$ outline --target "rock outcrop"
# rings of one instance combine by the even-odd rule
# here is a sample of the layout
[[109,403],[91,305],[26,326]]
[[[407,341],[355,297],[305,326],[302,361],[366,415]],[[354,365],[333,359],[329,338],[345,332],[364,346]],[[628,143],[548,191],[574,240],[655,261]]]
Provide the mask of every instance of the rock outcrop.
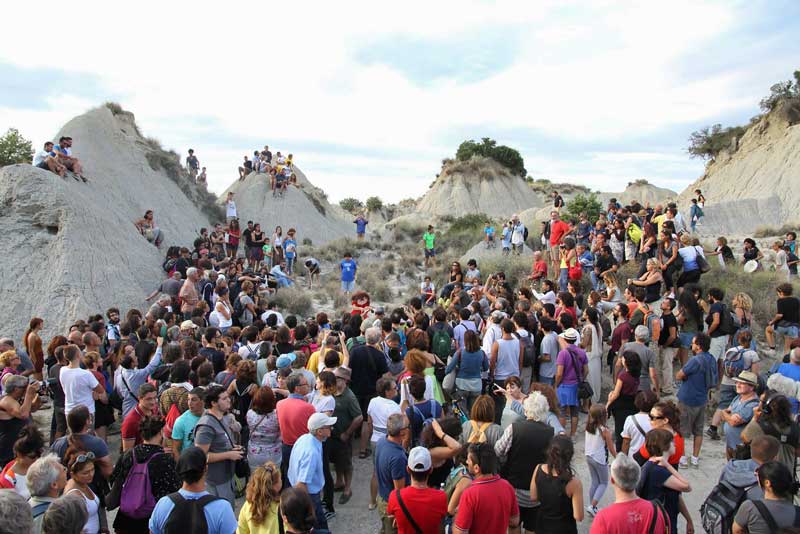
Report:
[[598,195],[605,206],[610,198],[616,198],[620,204],[625,205],[638,202],[644,205],[649,202],[651,205],[664,204],[675,199],[678,195],[676,192],[666,188],[662,188],[649,183],[635,182],[631,182],[622,193],[602,193]]
[[[355,236],[355,226],[351,222],[356,218],[339,207],[330,204],[322,190],[312,185],[301,170],[295,164],[294,169],[297,179],[297,187],[290,185],[282,196],[273,197],[268,174],[251,173],[245,179],[234,182],[219,198],[219,203],[224,203],[228,192],[235,192],[234,198],[240,222],[252,220],[261,224],[262,230],[271,236],[276,226],[281,226],[284,233],[291,227],[297,230],[298,243],[307,238],[316,246],[339,238]],[[379,226],[370,224],[369,230],[375,230]]]
[[5,208],[0,215],[0,245],[6,254],[3,264],[4,275],[0,281],[0,296],[4,303],[0,316],[4,334],[19,339],[32,316],[45,319],[45,335],[64,333],[76,319],[107,310],[112,305],[125,308],[144,306],[144,297],[158,285],[162,278],[161,265],[164,253],[143,238],[133,224],[148,209],[154,210],[155,220],[166,236],[164,244],[178,244],[190,246],[200,227],[209,225],[209,220],[165,172],[153,170],[146,157],[151,148],[137,130],[131,114],[114,114],[104,105],[72,120],[55,136],[68,135],[74,138],[73,153],[82,160],[89,183],[78,182],[71,177],[63,179],[49,172],[23,164],[0,168],[0,200]]
[[790,103],[784,102],[777,109],[761,118],[751,126],[734,147],[721,153],[707,165],[704,175],[685,189],[679,197],[679,204],[686,212],[696,189],[701,189],[706,199],[705,217],[698,229],[701,233],[730,233],[741,234],[752,232],[756,227],[766,225],[778,225],[799,219],[800,200],[800,120]]
[[493,217],[506,217],[529,208],[543,206],[546,198],[532,189],[521,177],[511,174],[509,170],[499,163],[488,158],[474,157],[466,162],[447,162],[431,188],[417,203],[416,212],[433,216],[457,216],[473,213],[484,213]]

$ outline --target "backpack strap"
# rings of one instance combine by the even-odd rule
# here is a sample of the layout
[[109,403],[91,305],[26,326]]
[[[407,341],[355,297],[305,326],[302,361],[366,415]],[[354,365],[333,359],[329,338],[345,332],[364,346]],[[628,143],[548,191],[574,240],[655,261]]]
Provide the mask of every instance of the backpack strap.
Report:
[[634,414],[632,417],[633,422],[635,426],[642,436],[646,438],[646,434],[647,434],[643,429]]
[[415,534],[423,534],[423,530],[420,528],[411,515],[402,498],[400,489],[396,489],[395,494],[399,504],[406,518],[409,522],[414,530]]
[[44,502],[38,504],[31,509],[32,515],[33,518],[37,518],[45,513],[51,503],[49,502]]
[[770,532],[779,532],[779,527],[774,518],[764,503],[760,499],[751,501],[758,511],[766,523],[769,528]]
[[666,526],[665,532],[669,531],[669,521],[663,508],[660,503],[652,499],[651,503],[653,507],[653,514],[650,525],[649,524],[648,534],[655,534],[655,529],[659,516],[663,517],[665,528]]

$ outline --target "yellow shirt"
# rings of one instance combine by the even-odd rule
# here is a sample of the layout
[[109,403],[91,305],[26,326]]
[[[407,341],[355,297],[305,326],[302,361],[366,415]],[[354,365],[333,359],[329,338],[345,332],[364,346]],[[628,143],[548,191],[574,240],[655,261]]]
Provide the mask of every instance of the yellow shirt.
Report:
[[[324,363],[324,356],[321,355],[323,348],[311,354],[307,362],[306,369],[307,369],[313,372],[315,376],[318,375],[320,368],[320,363]],[[343,361],[343,357],[341,353],[339,353],[339,364],[341,365]],[[322,356],[322,360],[320,359]]]
[[666,214],[662,214],[652,218],[651,223],[655,223],[657,226],[657,234],[659,240],[660,238],[662,229],[662,225],[663,223],[666,219]]
[[269,513],[262,524],[255,525],[251,518],[250,505],[246,500],[239,513],[238,522],[238,526],[236,534],[279,534],[278,506],[277,502],[271,503]]

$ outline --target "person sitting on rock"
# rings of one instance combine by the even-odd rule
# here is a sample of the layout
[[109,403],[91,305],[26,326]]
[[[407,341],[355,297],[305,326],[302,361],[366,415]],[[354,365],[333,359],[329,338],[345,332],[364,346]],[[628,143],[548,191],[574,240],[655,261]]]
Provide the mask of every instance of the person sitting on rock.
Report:
[[44,145],[43,150],[36,153],[33,159],[32,165],[39,168],[53,172],[63,178],[65,175],[66,167],[60,163],[53,149],[55,143],[47,141]]
[[270,275],[276,279],[279,289],[281,287],[290,287],[294,285],[294,281],[289,274],[286,273],[286,261],[282,261],[275,265],[270,271]]
[[200,174],[197,176],[196,183],[204,187],[207,185],[207,174],[206,167],[202,167]]
[[145,213],[143,218],[135,222],[135,225],[142,235],[146,237],[147,240],[153,243],[156,247],[160,247],[163,240],[163,232],[158,227],[154,221],[153,214],[153,210],[147,210]]
[[253,166],[253,162],[248,159],[247,155],[245,155],[242,166],[238,167],[239,175],[239,180],[242,180],[248,175],[252,172]]
[[83,171],[80,160],[72,155],[71,151],[72,141],[71,137],[62,136],[59,140],[59,144],[54,146],[55,154],[61,164],[79,177],[85,182],[86,178],[82,175]]

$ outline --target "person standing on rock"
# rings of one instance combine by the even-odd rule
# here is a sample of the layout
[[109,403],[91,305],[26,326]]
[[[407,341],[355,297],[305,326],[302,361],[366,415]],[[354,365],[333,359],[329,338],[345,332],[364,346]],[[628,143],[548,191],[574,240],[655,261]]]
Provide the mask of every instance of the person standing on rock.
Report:
[[369,223],[369,222],[363,215],[359,215],[353,222],[356,226],[357,239],[362,241],[365,237],[366,227]]
[[564,206],[564,202],[563,197],[556,191],[551,192],[551,196],[553,199],[553,209],[559,213]]
[[226,210],[226,215],[227,223],[230,224],[233,220],[238,218],[236,205],[234,199],[234,192],[230,191],[232,192],[228,192],[225,204]]
[[512,217],[512,231],[511,236],[512,252],[516,255],[520,255],[524,247],[526,229],[519,219],[518,215],[514,214]]
[[559,245],[562,241],[563,237],[569,232],[569,224],[561,220],[557,209],[553,209],[550,214],[550,259],[552,264],[553,272],[556,273],[560,272],[560,267],[561,259]]
[[197,177],[199,168],[199,163],[198,159],[194,154],[194,150],[190,148],[188,151],[188,155],[186,159],[186,168],[190,177],[193,181],[197,181]]
[[423,234],[422,239],[424,242],[424,257],[425,267],[428,268],[431,262],[435,265],[435,237],[434,226],[429,225],[426,232]]

